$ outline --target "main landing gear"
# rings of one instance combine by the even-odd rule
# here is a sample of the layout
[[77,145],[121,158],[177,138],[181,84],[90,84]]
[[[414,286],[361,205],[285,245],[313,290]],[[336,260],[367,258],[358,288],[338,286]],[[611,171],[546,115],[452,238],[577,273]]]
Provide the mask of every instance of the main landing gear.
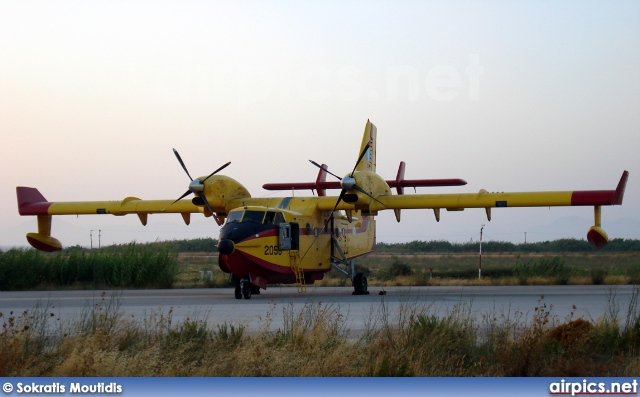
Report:
[[368,295],[369,291],[367,289],[368,285],[366,276],[362,273],[357,273],[353,279],[353,283],[354,289],[353,295]]
[[333,236],[332,237],[334,252],[337,251],[340,255],[340,257],[336,257],[332,252],[331,261],[331,267],[346,277],[351,279],[354,290],[353,295],[369,295],[367,279],[363,272],[355,274],[354,260],[348,260],[341,248]]

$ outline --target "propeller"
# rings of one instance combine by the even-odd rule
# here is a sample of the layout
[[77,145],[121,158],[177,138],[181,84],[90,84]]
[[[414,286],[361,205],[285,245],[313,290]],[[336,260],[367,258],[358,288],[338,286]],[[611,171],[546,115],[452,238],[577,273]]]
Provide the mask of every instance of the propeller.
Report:
[[[357,182],[353,176],[359,164],[366,154],[370,146],[370,142],[365,145],[365,146],[356,163],[352,171],[349,175],[342,178],[334,174],[324,167],[312,160],[309,160],[311,163],[325,172],[335,177],[341,181],[342,189],[330,216],[327,219],[322,229],[325,230],[328,224],[333,218],[336,210],[340,203],[344,198],[348,190],[356,190],[362,193],[381,204],[385,205],[358,185]],[[304,258],[317,239],[317,235],[313,242],[307,249],[302,257],[304,260]],[[331,230],[331,234],[333,235],[333,230]]]
[[352,171],[349,175],[342,178],[332,173],[322,166],[312,160],[309,160],[312,164],[329,174],[340,180],[342,188],[339,196],[330,216],[325,223],[324,228],[325,228],[334,215],[333,215],[340,203],[344,198],[348,190],[355,190],[362,193],[381,204],[384,205],[384,204],[367,192],[361,187],[357,185],[357,182],[353,176],[357,167],[366,154],[370,146],[370,142],[365,145],[365,146],[356,163]]
[[208,179],[222,170],[228,166],[232,162],[228,162],[219,168],[203,179],[193,179],[190,174],[181,157],[176,149],[174,147],[173,151],[177,159],[185,172],[191,181],[189,185],[189,189],[181,196],[167,207],[165,209],[169,207],[187,196],[192,193],[200,198],[203,202],[214,218],[218,225],[222,225],[219,219],[208,202],[204,193],[204,184]]
[[342,178],[332,173],[314,161],[313,160],[309,160],[312,164],[329,174],[335,177],[341,181],[342,189],[330,217],[325,224],[325,228],[330,219],[334,216],[333,215],[340,203],[344,198],[348,190],[355,190],[360,192],[364,194],[374,200],[384,205],[384,204],[363,189],[362,187],[358,186],[356,181],[353,177],[356,169],[370,147],[370,143],[367,143],[364,148],[357,161],[351,173],[347,177]]

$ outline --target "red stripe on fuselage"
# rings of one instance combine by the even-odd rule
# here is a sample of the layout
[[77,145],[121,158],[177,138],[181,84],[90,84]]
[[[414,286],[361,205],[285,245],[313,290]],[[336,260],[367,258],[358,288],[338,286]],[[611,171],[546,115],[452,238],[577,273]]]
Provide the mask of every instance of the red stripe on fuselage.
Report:
[[[244,252],[238,250],[230,255],[224,255],[224,263],[237,278],[242,278],[250,273],[252,279],[256,276],[260,277],[268,284],[289,284],[297,282],[295,276],[290,268],[285,266],[279,266]],[[319,270],[311,272],[305,269],[305,279],[311,283],[315,280],[322,279],[321,273],[327,272],[329,270]],[[313,274],[319,275],[315,279]]]

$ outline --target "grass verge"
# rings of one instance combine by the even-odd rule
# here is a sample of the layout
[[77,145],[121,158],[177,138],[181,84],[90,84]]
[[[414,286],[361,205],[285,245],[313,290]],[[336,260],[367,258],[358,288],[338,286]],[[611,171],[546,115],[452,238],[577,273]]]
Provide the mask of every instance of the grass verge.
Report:
[[[568,318],[558,319],[541,298],[533,318],[528,319],[521,313],[487,313],[479,318],[473,315],[469,307],[460,304],[443,316],[435,316],[430,306],[408,301],[392,313],[385,304],[373,307],[367,318],[365,333],[352,336],[347,326],[347,318],[339,306],[310,301],[301,307],[273,305],[262,321],[259,331],[251,333],[242,325],[229,323],[210,323],[207,315],[197,314],[178,322],[172,319],[172,310],[165,314],[154,314],[143,319],[125,318],[120,309],[118,293],[108,297],[104,294],[98,302],[86,308],[78,319],[62,325],[45,303],[21,314],[1,313],[0,318],[3,325],[0,337],[0,376],[635,376],[640,370],[640,317],[638,306],[640,288],[636,288],[626,313],[618,307],[614,289],[610,295],[607,314],[598,321]],[[270,325],[276,310],[282,310],[283,326],[274,330]]]

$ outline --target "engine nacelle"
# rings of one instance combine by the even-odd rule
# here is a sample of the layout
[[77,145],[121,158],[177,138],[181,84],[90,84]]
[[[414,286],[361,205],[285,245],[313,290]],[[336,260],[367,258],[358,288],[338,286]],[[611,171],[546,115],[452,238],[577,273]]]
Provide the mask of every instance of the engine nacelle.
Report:
[[227,210],[226,206],[230,198],[231,199],[236,199],[251,198],[251,196],[247,189],[240,183],[234,179],[223,175],[215,175],[206,180],[204,190],[207,200],[214,211],[220,215],[226,216]]

